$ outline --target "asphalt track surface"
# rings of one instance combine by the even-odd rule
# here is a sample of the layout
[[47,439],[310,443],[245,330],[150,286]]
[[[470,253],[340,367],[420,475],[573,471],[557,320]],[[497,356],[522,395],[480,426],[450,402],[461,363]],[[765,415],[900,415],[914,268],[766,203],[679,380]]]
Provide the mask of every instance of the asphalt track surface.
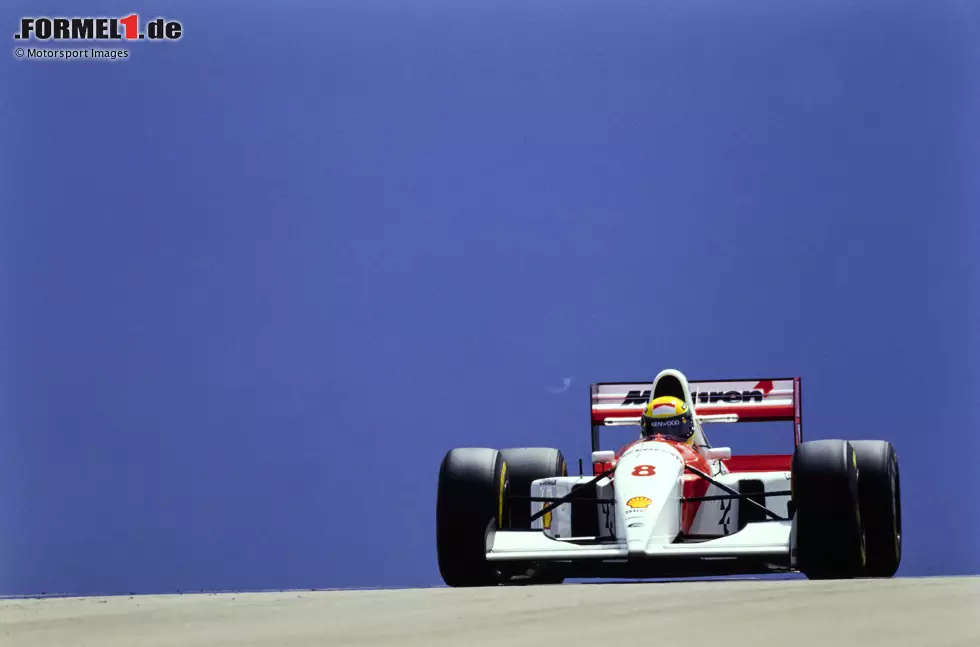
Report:
[[207,594],[94,598],[0,599],[0,645],[15,647],[166,647],[353,646],[463,647],[553,645],[557,647],[587,646],[707,644],[793,647],[980,646],[980,577],[963,577],[821,582],[801,580],[593,584],[455,590],[438,589]]

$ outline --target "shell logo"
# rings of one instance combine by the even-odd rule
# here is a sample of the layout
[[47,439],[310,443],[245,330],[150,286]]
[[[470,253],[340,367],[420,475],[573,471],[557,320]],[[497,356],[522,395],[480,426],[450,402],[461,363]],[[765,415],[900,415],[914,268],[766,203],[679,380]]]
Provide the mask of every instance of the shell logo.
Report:
[[645,508],[649,506],[653,501],[647,497],[643,496],[638,496],[632,498],[627,501],[627,505],[631,508]]

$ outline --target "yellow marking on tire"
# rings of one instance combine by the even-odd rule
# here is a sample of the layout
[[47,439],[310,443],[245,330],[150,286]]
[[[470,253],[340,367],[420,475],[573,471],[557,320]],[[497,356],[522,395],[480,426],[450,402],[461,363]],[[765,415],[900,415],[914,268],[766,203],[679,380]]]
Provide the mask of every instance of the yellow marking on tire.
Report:
[[502,528],[503,520],[504,489],[506,469],[506,463],[502,461],[502,466],[499,485],[498,498],[498,513],[497,522],[498,528]]
[[[855,506],[855,510],[858,524],[859,533],[862,533],[861,550],[861,558],[862,568],[866,566],[867,560],[867,555],[866,544],[863,535],[863,531],[860,510],[860,505],[858,501]],[[851,457],[852,455],[852,465],[856,472],[858,471],[857,456],[852,447]]]

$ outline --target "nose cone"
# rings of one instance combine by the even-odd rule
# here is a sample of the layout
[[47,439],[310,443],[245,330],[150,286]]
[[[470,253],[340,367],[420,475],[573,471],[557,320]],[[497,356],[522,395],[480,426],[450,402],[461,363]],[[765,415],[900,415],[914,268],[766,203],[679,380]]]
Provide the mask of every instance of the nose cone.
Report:
[[679,452],[668,443],[653,441],[647,441],[633,446],[622,455],[616,466],[614,490],[618,509],[623,511],[621,532],[625,532],[629,553],[643,553],[652,542],[657,545],[672,542],[680,530],[680,492],[684,461]]

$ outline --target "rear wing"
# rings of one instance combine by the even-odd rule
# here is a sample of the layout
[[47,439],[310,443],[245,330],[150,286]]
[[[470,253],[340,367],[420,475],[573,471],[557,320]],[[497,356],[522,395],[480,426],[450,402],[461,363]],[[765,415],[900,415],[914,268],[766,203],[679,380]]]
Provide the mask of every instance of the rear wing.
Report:
[[[802,394],[800,377],[781,378],[712,380],[688,380],[695,414],[702,423],[721,422],[756,422],[789,421],[794,423],[794,446],[802,443]],[[652,381],[641,383],[615,383],[607,382],[591,384],[591,419],[593,452],[600,450],[599,435],[602,426],[638,425],[640,416],[651,395]]]

